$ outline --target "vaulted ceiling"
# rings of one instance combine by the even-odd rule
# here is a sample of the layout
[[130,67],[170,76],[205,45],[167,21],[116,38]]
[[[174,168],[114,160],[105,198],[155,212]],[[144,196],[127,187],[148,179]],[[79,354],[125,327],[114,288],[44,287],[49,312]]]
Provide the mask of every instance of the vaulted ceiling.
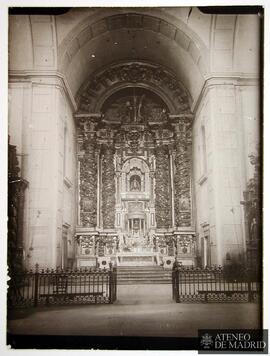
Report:
[[259,33],[260,22],[258,16],[212,15],[202,14],[198,8],[192,7],[185,7],[119,8],[72,8],[64,14],[55,16],[45,15],[22,15],[9,16],[9,65],[10,75],[20,76],[56,74],[64,79],[66,88],[76,109],[74,98],[78,98],[82,87],[87,87],[94,77],[107,70],[112,66],[119,66],[132,63],[144,63],[150,67],[161,68],[165,72],[171,73],[179,87],[183,87],[189,99],[190,107],[194,109],[206,79],[220,77],[241,77],[243,73],[250,78],[259,78]]
[[59,54],[61,63],[60,68],[65,74],[75,96],[80,87],[93,77],[93,74],[113,64],[130,61],[143,61],[164,67],[175,75],[175,79],[185,87],[189,95],[191,103],[201,90],[207,70],[207,63],[206,59],[207,51],[202,41],[178,19],[168,15],[161,9],[153,13],[152,9],[119,9],[114,9],[109,12],[101,9],[87,17],[71,30],[68,36],[61,42]]

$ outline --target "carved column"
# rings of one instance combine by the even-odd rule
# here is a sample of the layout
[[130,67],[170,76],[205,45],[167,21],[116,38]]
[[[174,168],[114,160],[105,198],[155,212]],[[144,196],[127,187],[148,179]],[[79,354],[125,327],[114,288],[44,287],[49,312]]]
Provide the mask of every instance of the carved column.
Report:
[[171,195],[170,188],[170,173],[169,154],[167,146],[158,146],[156,149],[156,184],[155,188],[156,204],[155,203],[156,209],[156,218],[157,228],[169,228],[171,225],[171,204],[170,193]]
[[101,160],[100,156],[101,156],[100,148],[99,146],[97,150],[96,150],[97,168],[97,227],[99,228],[101,225],[100,208],[101,197],[100,199],[101,192]]
[[116,190],[117,204],[120,204],[121,203],[120,194],[120,186],[121,172],[116,172]]
[[108,229],[114,228],[115,222],[115,178],[114,155],[114,151],[112,143],[111,145],[103,145],[102,148],[102,194],[101,192],[102,200],[102,210],[103,228]]
[[191,225],[191,158],[191,131],[189,122],[185,122],[183,118],[183,120],[176,128],[175,163],[174,185],[175,195],[174,193],[175,201],[174,203],[175,207],[175,223],[177,227],[186,227]]
[[172,223],[172,227],[176,226],[175,225],[175,212],[174,195],[175,194],[174,187],[174,173],[173,156],[173,151],[174,150],[170,149],[169,157],[170,161],[170,174],[171,192],[171,209]]
[[154,171],[150,171],[149,177],[150,183],[150,201],[151,205],[153,204],[155,196],[154,189],[154,185],[155,173]]
[[95,134],[90,132],[84,140],[83,145],[84,153],[80,160],[80,221],[83,226],[95,228],[97,224],[97,168],[96,145]]

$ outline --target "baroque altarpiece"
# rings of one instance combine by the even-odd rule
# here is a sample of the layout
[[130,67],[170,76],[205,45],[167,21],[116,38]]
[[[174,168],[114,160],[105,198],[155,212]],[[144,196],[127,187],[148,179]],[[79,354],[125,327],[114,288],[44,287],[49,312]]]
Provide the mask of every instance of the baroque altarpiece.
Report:
[[164,69],[139,63],[130,63],[112,67],[91,79],[80,91],[80,109],[76,116],[78,128],[78,192],[79,202],[78,223],[76,236],[77,244],[77,267],[99,264],[102,268],[111,263],[118,265],[163,265],[170,268],[175,259],[184,264],[195,264],[196,248],[192,214],[191,147],[191,132],[192,116],[189,110],[187,95],[172,76]]

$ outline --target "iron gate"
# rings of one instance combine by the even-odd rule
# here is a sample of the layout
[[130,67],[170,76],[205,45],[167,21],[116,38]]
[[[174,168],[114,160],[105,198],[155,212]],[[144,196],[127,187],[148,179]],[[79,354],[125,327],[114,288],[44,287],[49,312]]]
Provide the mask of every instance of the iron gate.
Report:
[[247,269],[237,278],[232,278],[226,274],[222,267],[213,267],[199,268],[184,266],[180,266],[172,270],[172,288],[173,298],[177,303],[184,302],[257,302],[260,297],[260,283],[254,279]]
[[8,293],[8,307],[26,307],[42,305],[59,304],[83,304],[112,303],[116,300],[117,294],[117,273],[116,268],[105,269],[91,268],[77,269],[71,270],[53,269],[39,270],[37,264],[35,271],[24,271],[20,273],[13,274],[8,282],[9,286]]

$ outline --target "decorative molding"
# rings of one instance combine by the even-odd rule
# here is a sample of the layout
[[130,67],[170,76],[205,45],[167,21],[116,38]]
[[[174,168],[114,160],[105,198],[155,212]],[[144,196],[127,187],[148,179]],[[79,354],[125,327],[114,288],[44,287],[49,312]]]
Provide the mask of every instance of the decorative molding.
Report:
[[199,178],[198,183],[200,185],[201,185],[207,180],[207,176],[204,174]]
[[260,79],[258,75],[250,73],[251,74],[233,73],[235,74],[217,73],[215,75],[209,76],[206,79],[197,98],[193,103],[191,107],[191,112],[195,115],[201,103],[203,97],[207,94],[208,90],[217,86],[231,85],[238,86],[256,86],[260,85]]
[[156,218],[157,228],[167,228],[171,227],[171,209],[170,188],[169,184],[170,180],[169,169],[169,153],[168,146],[158,146],[155,151],[156,151],[156,170],[155,179],[156,183],[155,188],[155,200]]
[[9,83],[16,82],[26,82],[24,81],[30,82],[34,84],[41,85],[51,85],[60,87],[64,92],[68,99],[71,105],[73,111],[76,112],[78,108],[74,97],[70,87],[64,75],[57,71],[53,70],[38,70],[34,71],[18,70],[10,70],[9,73]]
[[102,171],[101,179],[102,181],[102,190],[101,194],[102,198],[102,214],[103,228],[108,229],[114,228],[115,220],[115,178],[114,155],[114,148],[110,145],[102,145],[101,157]]
[[64,180],[64,183],[67,188],[71,188],[73,184],[72,183],[69,179],[70,178],[64,177],[63,182]]
[[102,110],[102,105],[112,93],[124,87],[145,87],[153,91],[165,101],[172,113],[190,113],[189,108],[189,95],[180,82],[176,79],[174,75],[162,66],[143,62],[128,62],[114,65],[106,69],[91,76],[78,92],[76,99],[80,112],[98,112]]
[[96,149],[96,145],[95,138],[90,134],[85,136],[85,138],[82,144],[84,152],[84,155],[80,159],[81,164],[80,165],[80,220],[82,225],[85,226],[95,228],[97,224],[97,170]]
[[178,257],[193,256],[194,259],[195,255],[195,238],[193,234],[184,234],[176,237],[177,255]]
[[[100,158],[100,224],[97,255],[111,256],[115,253],[113,248],[106,245],[106,232],[115,229],[114,234],[118,235],[120,240],[120,249],[128,246],[132,242],[133,226],[133,221],[129,222],[128,219],[141,219],[145,221],[138,231],[145,233],[144,240],[142,236],[136,242],[137,251],[147,247],[143,244],[147,240],[149,252],[153,248],[150,243],[154,233],[163,234],[167,243],[166,250],[169,255],[174,256],[176,252],[174,242],[166,234],[179,236],[192,234],[190,195],[191,139],[191,128],[193,117],[187,105],[185,110],[178,109],[169,114],[166,104],[163,100],[148,89],[136,87],[138,77],[148,74],[140,71],[140,66],[131,67],[135,64],[130,62],[130,70],[119,74],[125,78],[131,75],[131,69],[134,68],[134,78],[128,78],[129,82],[119,83],[128,90],[119,91],[108,99],[105,94],[102,103],[106,99],[102,113],[94,110],[80,111],[74,115],[78,126],[78,159],[83,170],[89,172],[86,149],[92,142]],[[172,201],[176,196],[178,207],[174,211],[178,214],[176,226],[172,226]],[[170,166],[176,172],[173,176],[179,175],[176,191],[171,183]],[[142,211],[138,210],[134,212],[129,211],[129,202],[139,203],[143,206]],[[105,90],[104,79],[93,85],[100,85],[96,95],[97,99]],[[118,78],[119,71],[122,67],[118,65],[112,75],[109,85]],[[139,183],[130,189],[130,179],[133,175],[137,175]],[[94,234],[95,229],[93,225],[88,225],[90,231]],[[93,196],[92,205],[97,201]],[[84,211],[85,215],[89,217],[89,212]],[[119,223],[115,224],[119,215]],[[179,153],[176,146],[180,146]]]
[[184,227],[191,226],[191,189],[190,185],[191,169],[191,143],[192,139],[191,130],[191,125],[190,120],[182,120],[180,124],[176,128],[177,132],[175,142],[175,149],[174,162],[175,166],[174,173],[174,195],[175,217],[175,223],[176,227]]

